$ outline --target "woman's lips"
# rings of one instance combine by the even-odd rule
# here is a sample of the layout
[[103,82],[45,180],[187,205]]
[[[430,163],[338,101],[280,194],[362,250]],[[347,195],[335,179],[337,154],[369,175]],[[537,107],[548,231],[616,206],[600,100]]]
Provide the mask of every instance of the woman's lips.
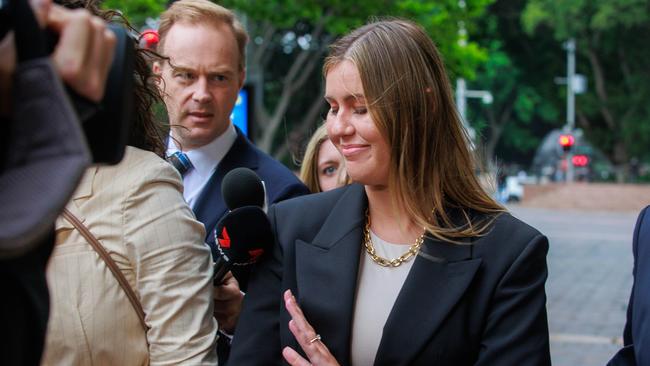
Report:
[[370,147],[369,145],[359,144],[350,144],[346,145],[342,145],[340,146],[341,150],[341,152],[346,158],[355,156],[362,152],[366,150]]

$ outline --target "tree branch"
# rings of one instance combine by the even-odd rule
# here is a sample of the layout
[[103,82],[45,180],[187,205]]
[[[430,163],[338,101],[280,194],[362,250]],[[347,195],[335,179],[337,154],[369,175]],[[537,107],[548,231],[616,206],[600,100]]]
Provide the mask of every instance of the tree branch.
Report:
[[256,47],[255,51],[252,56],[251,62],[256,65],[262,65],[261,61],[264,55],[268,49],[271,44],[271,40],[277,29],[269,22],[265,21],[262,27],[262,34],[263,39],[261,44]]
[[[276,131],[285,115],[290,102],[294,94],[302,84],[297,84],[296,81],[304,83],[311,70],[308,71],[304,69],[306,61],[310,65],[312,70],[316,62],[318,62],[322,49],[318,49],[316,53],[309,49],[303,49],[296,58],[284,80],[284,85],[282,93],[271,118],[258,145],[262,150],[268,152],[271,150],[273,141]],[[324,23],[328,16],[325,16],[320,19],[312,33],[312,39],[316,41],[320,38],[320,35],[324,27]],[[298,72],[302,72],[305,76],[298,77]]]
[[600,101],[600,111],[607,126],[612,131],[616,130],[616,123],[608,106],[608,97],[605,85],[605,74],[599,59],[593,48],[587,47],[586,53],[592,67],[596,89],[596,93]]
[[[312,134],[311,130],[313,126],[319,126],[323,121],[318,118],[319,113],[323,105],[324,84],[322,81],[317,95],[312,102],[306,114],[298,125],[294,130],[303,140],[308,140]],[[284,144],[275,152],[274,157],[278,160],[284,159],[289,150],[289,144]],[[297,151],[292,151],[293,156],[292,159],[294,162],[298,161],[295,155]]]

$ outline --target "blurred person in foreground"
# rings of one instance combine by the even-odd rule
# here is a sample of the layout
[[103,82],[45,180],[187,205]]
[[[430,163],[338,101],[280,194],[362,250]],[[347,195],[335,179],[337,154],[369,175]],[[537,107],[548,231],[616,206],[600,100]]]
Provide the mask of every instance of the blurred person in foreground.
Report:
[[[214,231],[218,222],[228,211],[221,194],[221,183],[224,176],[233,168],[246,167],[254,171],[265,184],[266,199],[269,204],[310,192],[289,169],[254,146],[232,122],[230,116],[245,78],[245,47],[249,36],[232,11],[206,0],[182,0],[173,3],[161,16],[159,29],[160,39],[157,50],[167,59],[153,63],[154,72],[161,76],[160,86],[167,109],[171,129],[167,144],[167,155],[185,163],[178,166],[183,176],[184,196],[199,221],[205,225],[207,234],[205,240],[212,247],[213,255],[217,255]],[[243,296],[241,291],[246,291],[249,272],[248,267],[238,267],[231,270],[239,284],[224,287],[215,293],[217,319],[222,332],[231,335],[237,322]],[[228,358],[229,342],[224,336],[219,341],[219,358],[222,363]]]
[[634,231],[633,240],[633,249],[634,263],[633,272],[634,280],[627,310],[627,318],[623,334],[624,342],[623,348],[609,361],[608,366],[650,365],[650,296],[648,292],[650,285],[650,241],[650,205],[640,212]]
[[[134,123],[123,160],[116,166],[95,166],[88,169],[66,208],[81,221],[109,254],[135,294],[144,314],[144,325],[125,292],[100,256],[68,218],[61,216],[56,223],[56,244],[47,269],[47,277],[52,299],[52,308],[42,365],[86,365],[95,364],[118,365],[138,365],[217,364],[215,348],[217,323],[213,316],[212,281],[213,271],[209,247],[204,243],[204,227],[195,218],[183,198],[181,178],[177,171],[163,159],[164,147],[160,126],[154,121],[152,107],[160,98],[154,76],[147,65],[143,49],[135,51]],[[94,1],[63,1],[67,7],[83,6],[107,20],[117,16],[114,12],[100,11]]]
[[231,362],[237,365],[279,365],[284,360],[292,365],[550,365],[549,344],[545,294],[547,239],[541,233],[510,215],[482,189],[474,172],[475,166],[440,55],[430,38],[418,25],[401,19],[374,22],[356,29],[333,44],[324,66],[326,85],[325,98],[330,107],[326,122],[330,139],[345,157],[346,169],[354,184],[327,192],[297,198],[271,206],[269,215],[277,240],[274,253],[255,268],[233,343]]
[[[106,27],[104,22],[84,11],[73,12],[45,1],[20,1],[3,2],[3,11],[10,9],[11,19],[3,18],[0,26],[5,32],[12,25],[13,29],[0,35],[0,120],[4,128],[0,140],[0,202],[3,208],[0,212],[0,290],[4,297],[0,304],[0,322],[3,326],[0,338],[0,359],[3,365],[38,365],[41,358],[49,311],[49,298],[45,275],[45,268],[54,243],[53,234],[54,221],[74,190],[91,158],[79,120],[63,87],[63,82],[81,96],[92,102],[99,102],[104,94],[105,83],[112,60],[116,38]],[[44,33],[40,28],[46,28],[59,35],[59,41],[55,47],[52,56],[48,56]]]
[[330,140],[327,134],[327,129],[324,123],[314,132],[309,141],[306,148],[301,165],[300,174],[300,178],[310,190],[313,193],[317,193],[331,190],[347,184],[347,175],[345,171],[345,165],[343,157]]

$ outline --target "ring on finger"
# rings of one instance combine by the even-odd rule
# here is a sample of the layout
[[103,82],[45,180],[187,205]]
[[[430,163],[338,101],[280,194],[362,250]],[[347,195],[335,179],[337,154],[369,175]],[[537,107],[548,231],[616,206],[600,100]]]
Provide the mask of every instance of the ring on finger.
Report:
[[317,334],[307,342],[310,344],[311,344],[317,341],[320,341],[321,339],[321,335],[319,334]]

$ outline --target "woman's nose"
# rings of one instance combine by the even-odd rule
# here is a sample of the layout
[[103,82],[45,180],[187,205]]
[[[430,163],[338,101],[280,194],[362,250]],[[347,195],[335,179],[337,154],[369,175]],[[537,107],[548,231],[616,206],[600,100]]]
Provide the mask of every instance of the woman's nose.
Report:
[[348,116],[343,111],[339,111],[337,115],[330,117],[327,122],[328,135],[333,142],[335,141],[338,142],[341,137],[350,135],[354,133],[354,127],[349,123]]

